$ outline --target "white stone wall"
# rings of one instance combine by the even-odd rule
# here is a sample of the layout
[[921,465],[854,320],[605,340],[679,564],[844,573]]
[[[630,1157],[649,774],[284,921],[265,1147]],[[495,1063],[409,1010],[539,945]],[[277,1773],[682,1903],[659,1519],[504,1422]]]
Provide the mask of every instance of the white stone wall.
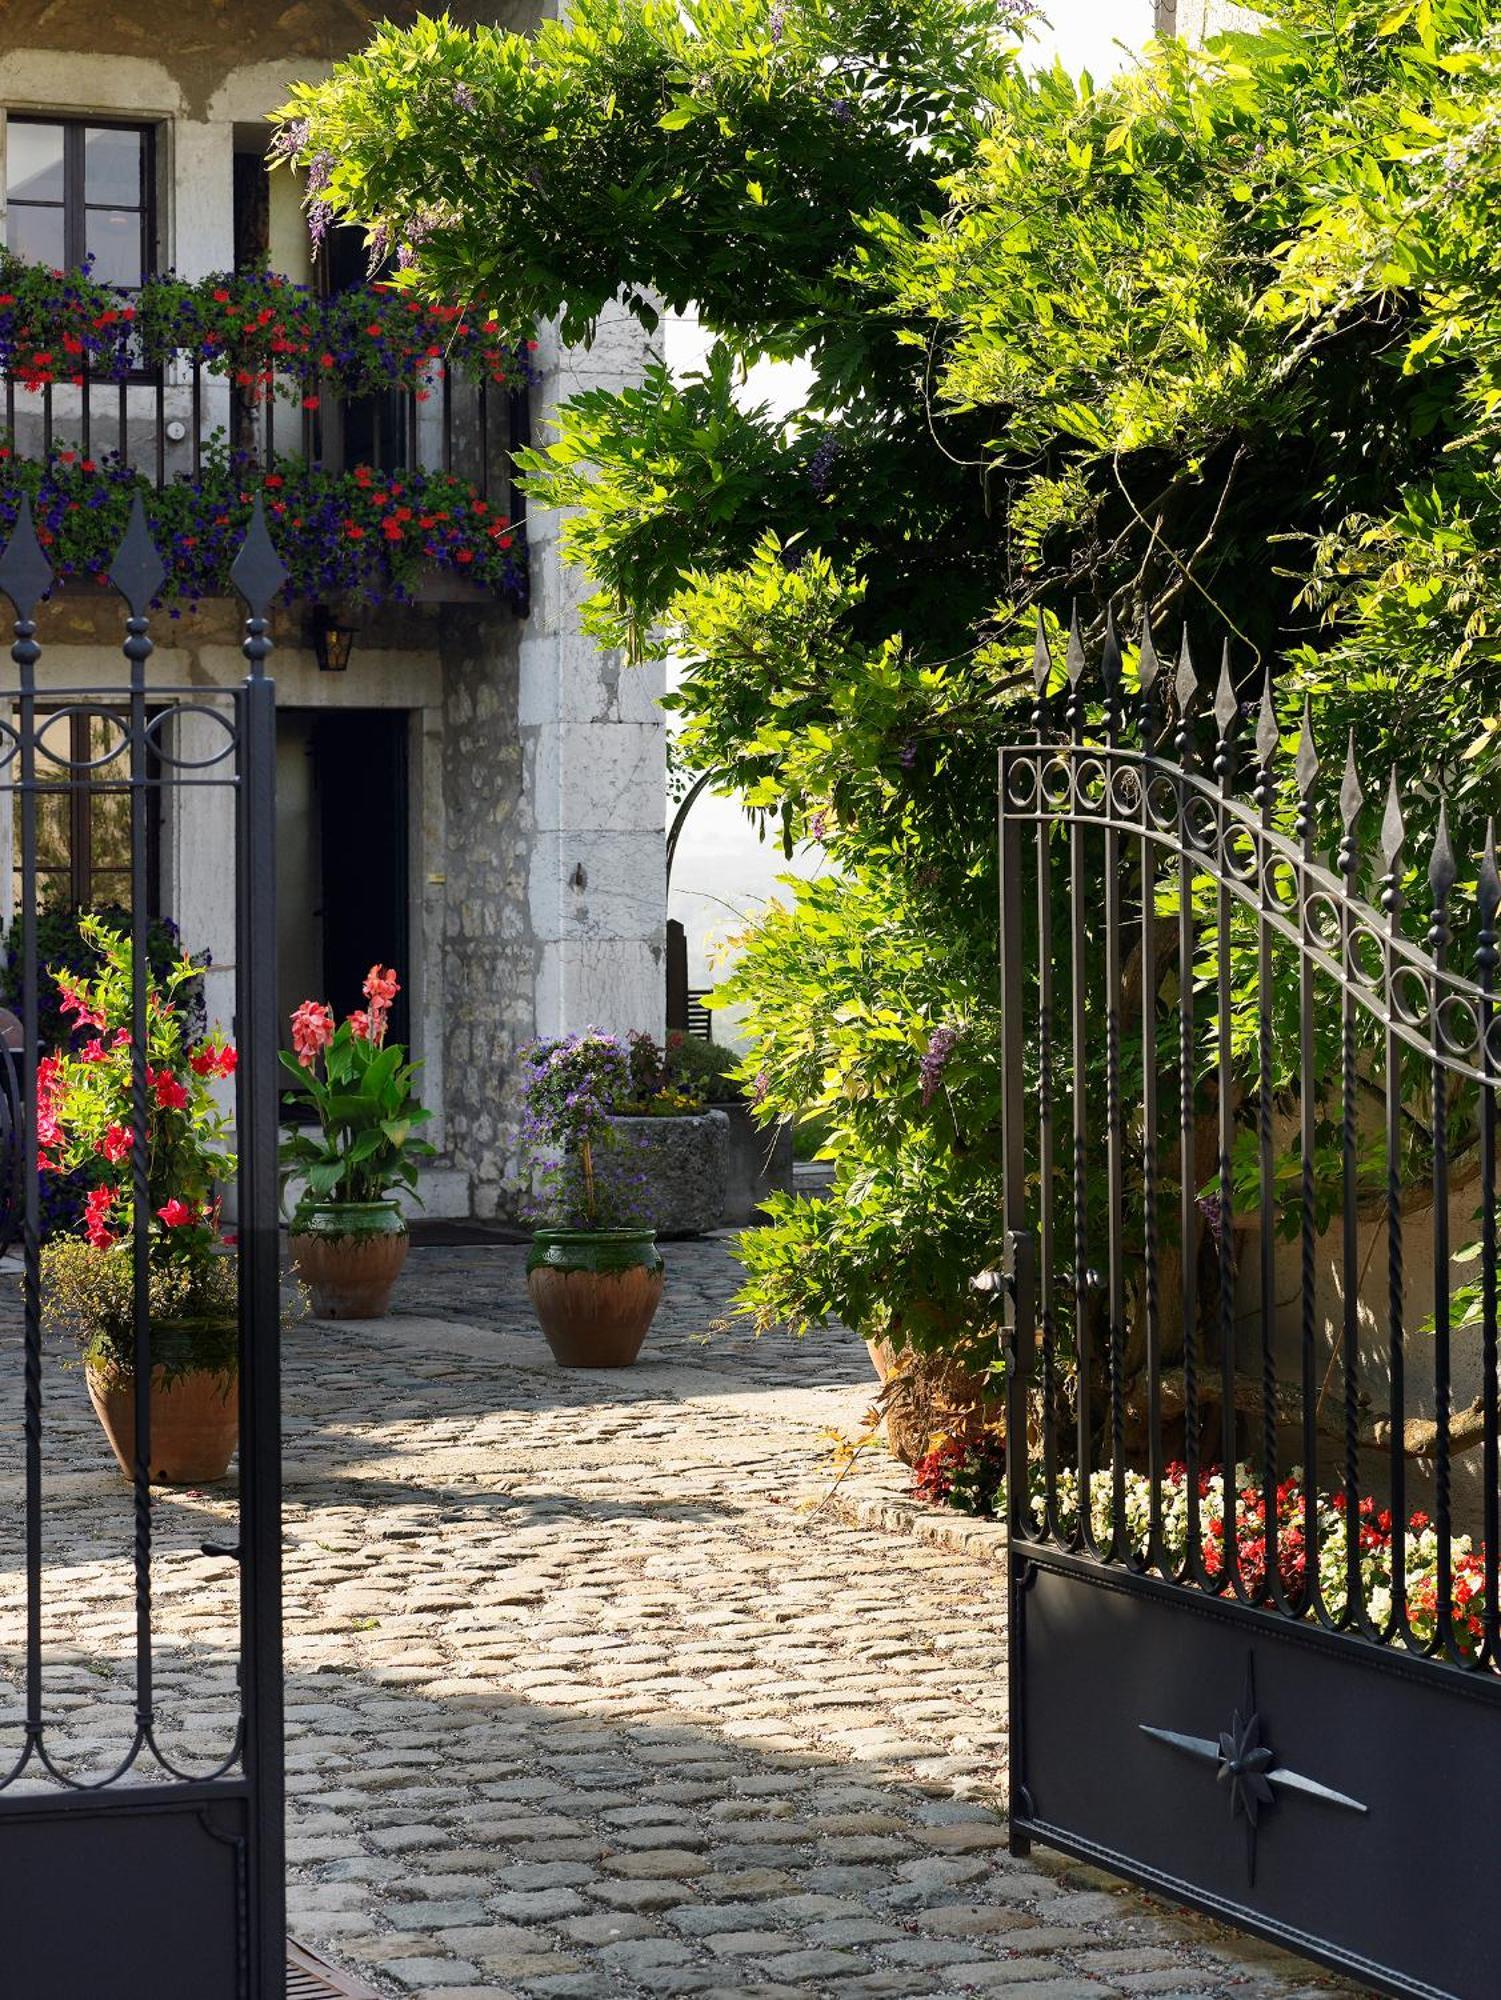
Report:
[[[520,648],[519,715],[535,822],[528,874],[529,917],[537,955],[536,1025],[541,1034],[557,1034],[590,1024],[621,1032],[636,1026],[661,1035],[666,997],[661,937],[665,914],[665,733],[658,701],[664,685],[661,664],[633,665],[582,634],[579,613],[588,589],[583,576],[561,559],[562,522],[555,512],[533,508],[529,518],[533,597]],[[538,344],[542,377],[537,396],[539,436],[545,442],[550,406],[587,386],[622,387],[640,379],[648,344],[639,325],[622,310],[605,315],[594,343],[586,352],[561,348],[550,332]]]

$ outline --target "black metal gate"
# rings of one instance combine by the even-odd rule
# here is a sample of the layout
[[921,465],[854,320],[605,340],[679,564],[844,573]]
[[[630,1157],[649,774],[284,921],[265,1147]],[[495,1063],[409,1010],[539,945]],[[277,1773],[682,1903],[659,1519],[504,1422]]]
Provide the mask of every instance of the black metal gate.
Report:
[[[233,575],[249,613],[243,648],[250,674],[236,690],[152,683],[148,609],[165,576],[139,501],[109,574],[126,607],[123,677],[106,686],[55,687],[42,675],[36,611],[52,576],[25,503],[0,563],[0,589],[14,607],[14,678],[0,709],[0,816],[14,864],[21,1028],[8,1100],[20,1114],[9,1152],[7,1237],[22,1253],[21,1421],[0,1450],[0,1477],[13,1481],[19,1644],[0,1653],[0,1991],[19,2000],[274,2000],[286,1995],[281,1668],[274,867],[274,688],[264,669],[271,645],[268,607],[284,576],[258,505]],[[238,1053],[235,1089],[239,1400],[238,1534],[200,1546],[164,1532],[150,1481],[152,1340],[147,1153],[157,1096],[147,1048],[151,825],[156,817],[205,788],[230,802],[235,870],[220,892],[235,903],[233,993],[227,1012]],[[132,995],[128,1036],[131,1118],[116,1139],[131,1157],[118,1240],[133,1245],[134,1468],[129,1499],[115,1505],[105,1476],[64,1465],[59,1440],[88,1415],[80,1381],[60,1378],[43,1328],[41,1151],[47,1138],[38,1069],[49,1053],[39,1031],[50,973],[37,933],[47,803],[63,790],[111,797],[129,890]],[[169,1592],[177,1612],[234,1563],[239,1575],[218,1657],[202,1642],[205,1707],[211,1667],[229,1691],[223,1713],[166,1724],[161,1696],[161,1603]],[[53,1507],[78,1506],[77,1479],[87,1479],[95,1556],[118,1548],[135,1659],[111,1742],[110,1660],[86,1657],[87,1636],[68,1639],[65,1619],[104,1587],[62,1542]],[[195,1655],[180,1626],[172,1641],[175,1674],[191,1687]],[[66,726],[81,715],[107,737],[102,750]]]
[[[1401,1995],[1494,1996],[1499,1977],[1482,1921],[1493,1897],[1493,1793],[1501,1772],[1497,1318],[1498,873],[1492,836],[1475,856],[1455,854],[1444,809],[1413,870],[1397,775],[1368,807],[1351,757],[1326,785],[1305,712],[1300,742],[1282,743],[1268,682],[1256,714],[1245,714],[1226,662],[1207,718],[1187,647],[1170,675],[1143,632],[1136,689],[1108,629],[1099,677],[1089,675],[1076,624],[1059,676],[1039,632],[1032,739],[1000,752],[1013,1846],[1039,1841],[1131,1877]],[[1367,901],[1364,838],[1375,825],[1377,890]],[[1407,897],[1420,900],[1420,942],[1403,929]],[[1321,820],[1334,834],[1332,864],[1317,854]]]

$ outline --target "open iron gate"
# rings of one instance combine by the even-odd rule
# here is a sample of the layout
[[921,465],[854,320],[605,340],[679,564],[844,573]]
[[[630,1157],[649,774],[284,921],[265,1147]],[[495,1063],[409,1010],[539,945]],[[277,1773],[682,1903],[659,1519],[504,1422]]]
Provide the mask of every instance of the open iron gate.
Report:
[[[22,1031],[9,1101],[19,1110],[21,1172],[11,1174],[7,1238],[20,1243],[24,1266],[23,1423],[0,1459],[0,1475],[21,1469],[24,1628],[20,1652],[0,1656],[0,1702],[0,1992],[26,1999],[283,2000],[286,1992],[280,1600],[276,1017],[274,891],[274,689],[264,667],[271,645],[268,607],[284,576],[258,505],[232,574],[249,612],[244,647],[250,674],[236,690],[149,683],[149,606],[165,575],[138,501],[109,576],[126,605],[123,677],[105,686],[58,687],[40,677],[36,609],[53,578],[25,501],[0,561],[0,588],[14,609],[13,679],[0,723],[0,810],[14,860],[20,949]],[[127,1227],[134,1248],[135,1440],[133,1493],[120,1521],[99,1520],[101,1542],[118,1526],[133,1617],[135,1671],[121,1741],[103,1750],[88,1728],[110,1708],[71,1686],[79,1670],[50,1623],[79,1581],[56,1567],[50,1506],[58,1436],[83,1393],[44,1395],[54,1358],[42,1334],[38,1083],[39,1021],[49,969],[37,943],[41,806],[62,791],[115,798],[117,831],[127,844],[132,952],[132,1186]],[[238,1543],[164,1547],[149,1479],[151,1330],[147,1285],[149,1076],[146,1039],[151,820],[167,807],[212,793],[228,801],[235,856],[232,1024],[239,1055],[235,1092],[240,1424]],[[161,1645],[153,1590],[187,1591],[237,1561],[239,1587],[224,1646],[236,1660],[217,1749],[191,1758],[167,1737],[157,1673]],[[80,747],[68,720],[80,715],[105,736]]]
[[[1143,631],[1137,689],[1128,696],[1113,628],[1093,677],[1075,625],[1060,676],[1039,630],[1032,740],[1000,752],[1012,1840],[1019,1853],[1036,1840],[1133,1878],[1400,1995],[1494,1996],[1494,1951],[1475,1919],[1494,1897],[1494,1792],[1501,1773],[1498,1487],[1496,1131],[1501,1042],[1496,996],[1501,889],[1492,836],[1474,859],[1455,856],[1442,803],[1424,882],[1408,884],[1406,827],[1395,773],[1381,803],[1377,901],[1364,897],[1366,805],[1350,753],[1329,819],[1341,837],[1332,867],[1314,849],[1324,793],[1307,714],[1294,760],[1285,756],[1268,683],[1248,746],[1227,659],[1206,721],[1187,643],[1171,679]],[[1406,895],[1421,897],[1421,943],[1403,933]],[[1474,941],[1463,962],[1453,943],[1460,914]]]

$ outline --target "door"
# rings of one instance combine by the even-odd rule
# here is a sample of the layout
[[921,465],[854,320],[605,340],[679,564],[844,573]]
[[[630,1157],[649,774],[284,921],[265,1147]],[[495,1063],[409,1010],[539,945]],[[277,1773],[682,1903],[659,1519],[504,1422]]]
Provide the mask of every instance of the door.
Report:
[[283,1025],[294,1007],[307,998],[326,1000],[339,1017],[364,1004],[363,982],[373,963],[396,967],[404,985],[392,1013],[392,1038],[409,1042],[408,975],[410,943],[408,769],[409,710],[341,709],[285,709],[278,717],[280,939],[281,943],[280,1013]]

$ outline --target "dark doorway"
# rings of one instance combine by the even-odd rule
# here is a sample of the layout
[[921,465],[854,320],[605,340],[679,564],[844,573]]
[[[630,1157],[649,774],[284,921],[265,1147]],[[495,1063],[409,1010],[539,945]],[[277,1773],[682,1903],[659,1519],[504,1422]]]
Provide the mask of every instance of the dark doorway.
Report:
[[407,988],[410,972],[407,710],[292,710],[278,716],[280,856],[279,877],[283,1021],[303,998],[325,999],[339,1017],[364,1004],[363,983],[372,963],[394,966],[403,984],[390,1020],[393,1040],[411,1041]]

